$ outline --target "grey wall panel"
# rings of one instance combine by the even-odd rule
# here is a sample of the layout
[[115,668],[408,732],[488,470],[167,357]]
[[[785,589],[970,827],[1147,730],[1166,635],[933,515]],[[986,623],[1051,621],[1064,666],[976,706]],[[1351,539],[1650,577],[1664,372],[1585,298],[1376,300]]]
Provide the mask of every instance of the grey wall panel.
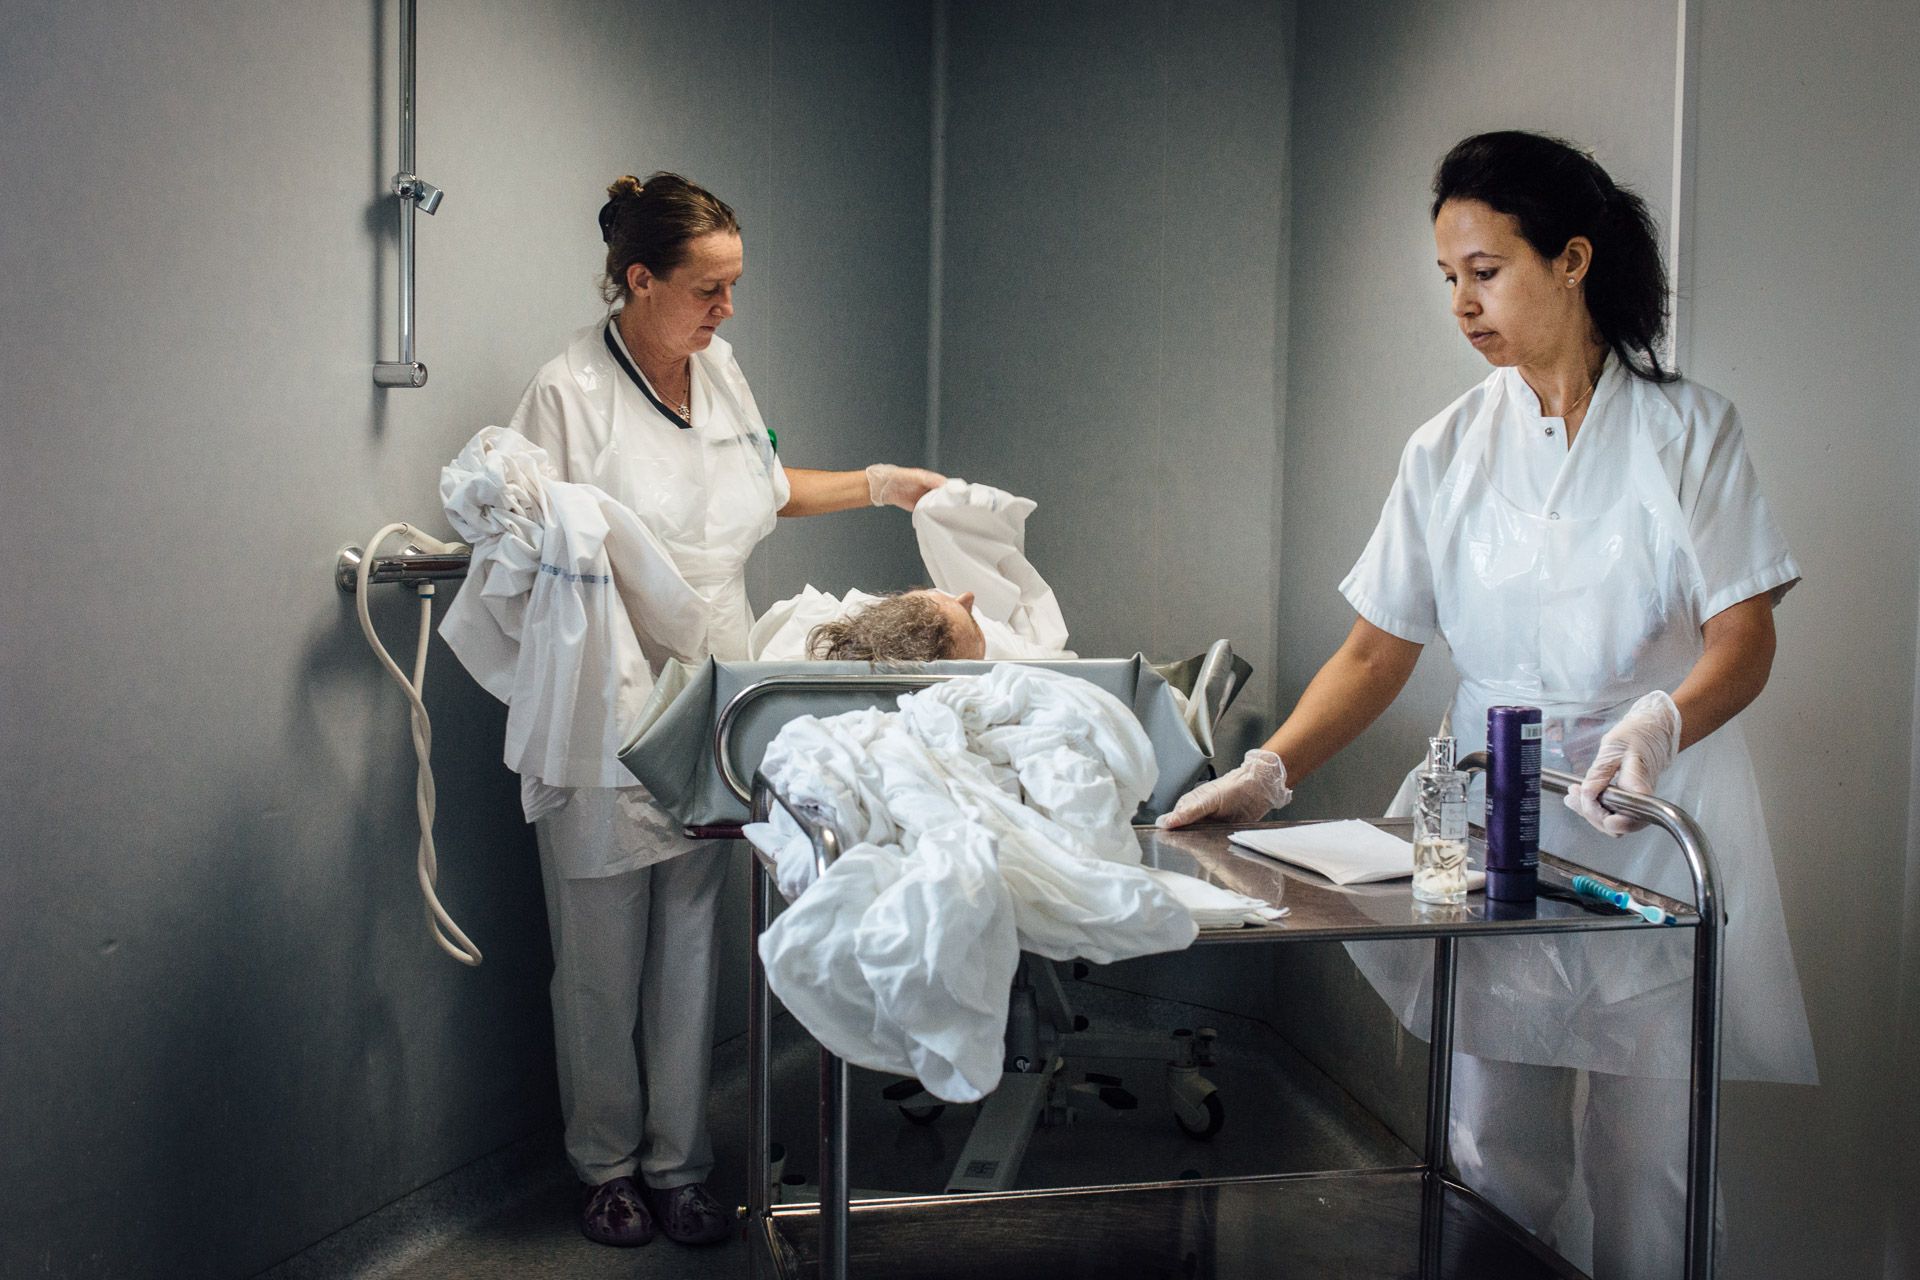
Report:
[[[413,881],[412,759],[402,698],[376,666],[329,574],[336,548],[397,517],[439,528],[437,470],[478,427],[506,420],[531,372],[596,315],[601,188],[619,172],[678,167],[737,203],[748,226],[750,286],[728,331],[765,402],[801,419],[820,390],[774,356],[785,333],[846,334],[865,356],[831,371],[849,409],[819,452],[838,466],[853,429],[901,404],[900,452],[917,458],[925,311],[924,251],[926,171],[877,148],[858,234],[884,251],[859,260],[830,218],[848,166],[775,162],[782,138],[908,135],[925,110],[923,14],[882,3],[822,9],[844,28],[864,20],[867,39],[840,43],[838,74],[865,85],[855,96],[800,84],[807,15],[766,3],[421,6],[419,166],[448,198],[420,227],[420,354],[433,373],[424,391],[378,393],[369,366],[392,351],[394,103],[392,6],[328,3],[291,8],[173,0],[154,5],[12,5],[0,27],[0,287],[4,513],[5,568],[0,849],[0,1275],[246,1275],[553,1117],[547,942],[532,843],[500,754],[503,715],[435,641],[426,695],[435,721],[444,899],[488,956],[470,972],[431,947]],[[820,574],[852,581],[899,577],[898,552],[842,536],[819,547]],[[383,588],[375,614],[396,649],[412,642],[411,604]],[[776,567],[761,588],[791,590],[811,566]]]
[[[1807,577],[1776,613],[1780,644],[1769,689],[1745,716],[1819,1060],[1821,1087],[1733,1086],[1726,1097],[1729,1275],[1913,1275],[1916,1221],[1914,1060],[1895,1057],[1900,1016],[1911,1029],[1920,998],[1912,950],[1901,964],[1901,899],[1910,889],[1911,690],[1920,532],[1913,482],[1920,466],[1920,140],[1920,12],[1910,3],[1852,4],[1815,22],[1791,5],[1740,6],[1711,2],[1702,7],[1690,374],[1734,399],[1772,506]],[[1886,1228],[1904,1236],[1905,1258],[1882,1242]]]
[[[753,281],[770,276],[764,377],[770,390],[759,397],[763,412],[780,435],[783,459],[800,468],[855,469],[877,461],[917,466],[922,463],[926,388],[928,149],[930,22],[926,5],[813,1],[773,5],[773,36],[780,53],[770,70],[779,103],[769,122],[769,198],[779,216],[769,220],[768,244],[754,248]],[[925,579],[907,513],[887,508],[783,523],[768,544],[766,577],[754,582],[757,605],[792,594],[808,582],[829,591],[899,589]]]
[[940,467],[1035,497],[1040,507],[1029,523],[1029,556],[1055,586],[1080,653],[1184,656],[1225,634],[1261,669],[1247,700],[1256,719],[1271,661],[1270,510],[1278,449],[1276,318],[1282,295],[1287,99],[1286,5],[1126,3],[1122,5],[955,3],[950,21]]

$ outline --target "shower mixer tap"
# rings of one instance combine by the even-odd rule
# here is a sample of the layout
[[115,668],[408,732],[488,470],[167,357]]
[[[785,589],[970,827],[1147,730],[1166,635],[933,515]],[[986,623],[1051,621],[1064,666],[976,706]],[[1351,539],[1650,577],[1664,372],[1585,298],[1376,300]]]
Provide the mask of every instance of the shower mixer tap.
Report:
[[443,191],[422,179],[416,174],[401,172],[395,174],[392,180],[392,191],[403,200],[411,199],[423,213],[430,215],[435,213],[444,195]]

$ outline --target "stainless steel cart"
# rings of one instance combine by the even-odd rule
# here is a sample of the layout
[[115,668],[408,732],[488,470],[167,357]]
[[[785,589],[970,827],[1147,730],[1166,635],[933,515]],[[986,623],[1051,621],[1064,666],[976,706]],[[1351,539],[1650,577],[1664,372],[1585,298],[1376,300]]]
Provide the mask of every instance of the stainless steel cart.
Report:
[[[1581,1273],[1447,1172],[1457,943],[1463,937],[1673,928],[1694,930],[1686,1276],[1698,1280],[1711,1276],[1720,1028],[1722,926],[1709,843],[1689,815],[1664,800],[1614,789],[1605,795],[1607,806],[1657,824],[1672,836],[1691,873],[1697,908],[1542,854],[1542,885],[1563,891],[1581,873],[1669,910],[1677,922],[1666,926],[1559,896],[1541,898],[1530,911],[1489,911],[1480,899],[1454,909],[1414,903],[1410,888],[1360,897],[1338,891],[1317,877],[1230,847],[1225,826],[1139,831],[1145,863],[1200,876],[1289,909],[1288,917],[1272,925],[1203,933],[1195,946],[1238,946],[1331,941],[1432,939],[1434,960],[1425,1158],[1415,1166],[984,1194],[901,1197],[850,1204],[848,1173],[848,1066],[821,1051],[820,1204],[774,1204],[768,1161],[771,1003],[757,945],[773,909],[771,864],[756,852],[751,880],[752,961],[749,1012],[749,1238],[757,1277],[886,1280],[980,1276],[1000,1280],[1130,1276],[1215,1277],[1580,1277]],[[816,815],[787,802],[757,773],[749,790],[729,757],[729,730],[737,709],[730,706],[717,725],[715,751],[720,773],[762,821],[778,803],[810,834],[821,871],[839,855],[839,836]],[[920,687],[941,676],[873,676],[864,686],[876,694]],[[1562,793],[1580,780],[1547,770],[1542,789]],[[1461,762],[1469,772],[1485,769],[1484,753]]]

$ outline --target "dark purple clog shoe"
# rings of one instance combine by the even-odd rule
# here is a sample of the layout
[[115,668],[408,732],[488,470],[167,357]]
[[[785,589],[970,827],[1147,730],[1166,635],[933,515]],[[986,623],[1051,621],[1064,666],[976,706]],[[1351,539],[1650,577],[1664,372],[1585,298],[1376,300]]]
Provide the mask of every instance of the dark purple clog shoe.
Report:
[[669,1189],[644,1188],[643,1193],[662,1232],[670,1239],[683,1244],[709,1244],[724,1240],[733,1228],[735,1216],[714,1199],[701,1183],[696,1182]]
[[632,1177],[619,1177],[597,1186],[583,1185],[582,1233],[590,1240],[600,1244],[618,1247],[633,1247],[648,1244],[653,1237],[653,1219]]

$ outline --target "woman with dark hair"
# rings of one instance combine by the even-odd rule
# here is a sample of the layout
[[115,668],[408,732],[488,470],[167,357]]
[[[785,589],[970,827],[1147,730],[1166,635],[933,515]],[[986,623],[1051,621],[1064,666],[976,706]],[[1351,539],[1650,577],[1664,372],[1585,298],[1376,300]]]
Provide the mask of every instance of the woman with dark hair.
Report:
[[[1662,358],[1667,285],[1647,207],[1586,154],[1554,138],[1508,131],[1466,138],[1440,162],[1431,209],[1439,264],[1461,332],[1494,368],[1491,375],[1411,436],[1371,542],[1340,588],[1359,616],[1347,641],[1311,682],[1285,724],[1237,769],[1187,795],[1163,823],[1254,820],[1291,799],[1290,787],[1352,741],[1400,693],[1426,641],[1443,635],[1461,679],[1445,723],[1463,752],[1485,748],[1488,707],[1518,703],[1543,709],[1543,765],[1584,777],[1582,788],[1540,815],[1540,846],[1618,878],[1690,901],[1690,878],[1665,836],[1605,810],[1598,797],[1610,783],[1666,797],[1697,816],[1717,855],[1727,913],[1723,1074],[1729,1078],[1815,1083],[1815,1062],[1750,758],[1737,716],[1765,688],[1775,648],[1772,609],[1801,576],[1762,496],[1732,404],[1672,372]],[[1675,935],[1479,941],[1461,947],[1453,1151],[1463,1175],[1504,1210],[1599,1277],[1674,1275],[1680,1270],[1686,1146],[1690,946]],[[1430,962],[1424,949],[1355,944],[1354,958],[1411,1031],[1424,1033]]]
[[[744,257],[739,222],[725,202],[680,176],[617,179],[598,217],[608,256],[601,289],[611,311],[536,373],[509,425],[546,452],[561,480],[595,485],[632,510],[668,550],[682,576],[708,603],[705,652],[724,659],[745,659],[752,619],[743,581],[747,556],[781,517],[891,504],[908,510],[946,478],[931,472],[883,464],[845,473],[784,468],[744,376],[718,329],[730,315]],[[648,1243],[655,1229],[684,1244],[724,1239],[733,1217],[702,1185],[714,1162],[705,1123],[716,968],[716,908],[727,865],[722,847],[691,843],[642,786],[558,789],[526,782],[526,809],[535,820],[555,963],[551,991],[567,1152],[583,1184],[582,1231],[598,1243],[628,1246]]]

